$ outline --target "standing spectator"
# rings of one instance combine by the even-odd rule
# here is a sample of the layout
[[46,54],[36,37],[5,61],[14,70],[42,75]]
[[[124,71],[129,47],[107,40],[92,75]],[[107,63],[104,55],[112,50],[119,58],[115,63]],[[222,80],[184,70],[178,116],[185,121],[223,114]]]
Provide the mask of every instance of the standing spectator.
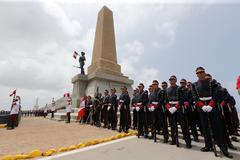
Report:
[[10,114],[10,124],[8,128],[7,129],[9,130],[14,129],[17,119],[17,117],[19,113],[19,107],[20,107],[18,103],[17,104],[18,100],[19,99],[14,99],[13,102]]
[[47,116],[48,112],[48,108],[47,103],[44,109],[44,116],[43,114],[44,118]]
[[68,97],[67,101],[68,105],[66,107],[66,115],[67,119],[66,123],[70,123],[71,116],[72,108],[72,102],[71,97]]

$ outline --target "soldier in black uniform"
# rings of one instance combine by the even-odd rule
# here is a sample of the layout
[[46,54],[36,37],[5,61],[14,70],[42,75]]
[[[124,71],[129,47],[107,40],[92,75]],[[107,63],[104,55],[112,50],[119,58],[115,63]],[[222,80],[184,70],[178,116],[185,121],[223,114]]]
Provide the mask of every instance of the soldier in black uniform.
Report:
[[[204,78],[208,80],[213,82],[216,87],[216,92],[215,94],[217,98],[215,99],[217,99],[216,103],[220,111],[222,118],[223,122],[223,127],[224,131],[228,146],[228,148],[233,150],[237,150],[237,148],[233,146],[233,145],[230,139],[230,135],[236,135],[238,134],[237,130],[233,125],[233,119],[232,110],[228,103],[230,100],[230,95],[227,90],[227,89],[222,87],[221,84],[214,79],[211,78],[213,77],[209,74],[206,74]],[[236,140],[235,137],[234,140]]]
[[105,90],[104,93],[103,101],[101,111],[102,123],[103,121],[104,125],[103,127],[106,128],[108,127],[108,116],[107,111],[109,103],[109,97],[110,99],[109,92],[108,90]]
[[[147,117],[148,117],[147,121],[148,119],[148,127],[150,128],[152,125],[152,113],[150,112],[149,111]],[[153,91],[153,89],[152,85],[149,85],[148,90],[148,98]]]
[[167,88],[166,104],[166,108],[168,109],[170,113],[169,117],[169,121],[171,129],[171,136],[172,140],[171,145],[173,145],[177,144],[177,146],[179,146],[178,141],[178,134],[177,123],[179,123],[181,127],[185,142],[186,142],[186,146],[187,148],[191,148],[191,140],[188,127],[186,116],[184,115],[185,111],[184,106],[184,93],[183,95],[181,88],[180,90],[176,83],[177,81],[177,79],[175,75],[174,75],[169,78],[170,83],[170,87]]
[[134,130],[137,129],[138,123],[138,117],[137,113],[138,115],[136,108],[139,96],[138,95],[139,91],[137,87],[135,90],[134,88],[133,97],[131,103],[133,114],[133,128]]
[[183,107],[183,114],[187,117],[188,127],[189,128],[191,129],[191,133],[194,138],[194,141],[199,142],[197,129],[196,126],[195,115],[195,111],[193,103],[193,99],[192,92],[191,88],[187,88],[186,85],[187,85],[187,81],[185,79],[181,79],[180,84],[180,89],[182,93],[182,102],[181,106]]
[[149,96],[149,109],[152,113],[152,127],[151,125],[152,131],[152,138],[153,136],[155,143],[156,141],[156,129],[160,130],[158,129],[161,129],[157,127],[163,126],[162,127],[164,139],[164,143],[167,143],[168,141],[168,128],[165,115],[165,107],[163,106],[164,100],[165,95],[163,93],[165,92],[161,92],[161,89],[159,88],[159,84],[157,80],[153,80],[152,85],[152,92]]
[[93,108],[93,125],[98,126],[96,127],[100,127],[101,126],[100,119],[101,104],[101,100],[100,96],[96,95],[94,99]]
[[[161,93],[162,97],[163,95],[162,100],[163,98],[162,103],[163,108],[164,106],[163,110],[164,112],[163,117],[164,115],[164,121],[162,121],[166,124],[164,125],[168,127],[168,120],[167,122],[167,120],[169,116],[169,111],[165,108],[166,105],[165,101],[166,99],[166,95],[167,97],[166,91],[168,87],[168,83],[165,81],[163,81],[161,85],[162,88]],[[165,141],[167,144],[168,140],[169,136],[168,129],[169,128],[167,128],[166,132],[167,136],[167,140],[166,138],[167,141]]]
[[[213,149],[213,145],[214,141],[212,141],[212,135],[218,145],[225,156],[229,158],[233,157],[229,154],[228,149],[226,137],[224,130],[223,122],[221,114],[218,107],[216,105],[217,101],[217,97],[216,92],[217,87],[215,83],[205,78],[206,72],[205,74],[205,70],[203,67],[199,67],[195,70],[198,78],[198,82],[193,83],[193,96],[196,103],[196,106],[201,108],[200,115],[201,120],[203,128],[203,134],[205,142],[205,147],[204,147],[200,150],[204,152],[212,151]],[[212,133],[213,135],[210,134]]]
[[129,124],[128,124],[130,116],[129,118],[130,107],[129,109],[130,101],[130,97],[128,93],[127,88],[126,86],[122,86],[121,88],[121,92],[122,92],[119,98],[119,103],[120,119],[120,125],[119,132],[122,132],[123,131],[127,133],[129,128]]
[[200,119],[199,113],[195,105],[195,103],[192,92],[192,84],[191,82],[187,82],[187,92],[189,103],[189,105],[186,110],[187,114],[188,124],[191,130],[191,133],[194,138],[195,143],[196,142],[199,142],[199,138],[198,140],[199,135],[197,131],[197,127],[198,127],[200,132],[202,133],[202,129]]
[[144,85],[145,84],[141,83],[138,85],[139,93],[137,95],[138,99],[137,97],[136,109],[138,118],[138,137],[143,134],[146,139],[148,136],[148,122],[147,118],[148,114],[148,106],[147,108],[148,100],[148,92],[144,90]]
[[85,113],[83,119],[83,123],[89,123],[90,121],[89,115],[91,110],[92,104],[91,96],[87,96],[87,99],[85,103]]
[[[212,82],[215,82],[217,86],[216,94],[217,96],[217,106],[218,106],[221,113],[223,122],[223,126],[227,142],[228,148],[233,150],[237,150],[237,148],[233,146],[233,145],[230,139],[230,135],[236,135],[237,131],[234,127],[232,121],[231,109],[228,103],[230,96],[230,95],[225,87],[224,89],[219,82],[216,82],[215,80]],[[205,77],[206,79],[206,76]]]
[[108,129],[112,128],[110,129],[115,130],[117,126],[117,114],[118,108],[117,99],[116,90],[117,89],[113,88],[111,90],[111,94],[109,99],[108,110],[108,117],[109,119],[108,120],[109,122]]

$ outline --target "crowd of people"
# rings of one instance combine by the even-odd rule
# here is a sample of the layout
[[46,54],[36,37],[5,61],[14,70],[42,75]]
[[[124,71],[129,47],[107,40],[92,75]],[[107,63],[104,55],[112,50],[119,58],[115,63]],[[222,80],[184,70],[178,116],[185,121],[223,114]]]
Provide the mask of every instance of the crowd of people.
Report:
[[[227,149],[237,150],[232,141],[238,142],[237,136],[240,136],[238,132],[239,128],[239,120],[234,97],[230,95],[226,88],[222,87],[220,83],[215,80],[211,75],[206,73],[203,67],[196,68],[196,74],[199,79],[195,82],[190,82],[185,79],[181,79],[179,85],[177,85],[177,77],[173,74],[169,79],[169,84],[165,81],[160,84],[157,80],[153,80],[151,84],[146,91],[144,84],[140,83],[133,93],[132,99],[130,96],[126,86],[121,86],[121,93],[119,97],[116,94],[116,89],[112,87],[111,91],[105,90],[103,94],[97,92],[94,97],[88,96],[83,97],[80,104],[83,105],[78,114],[79,122],[105,128],[127,133],[130,128],[138,131],[138,138],[143,137],[147,139],[153,139],[156,143],[158,134],[163,136],[163,143],[169,143],[179,147],[178,124],[182,130],[183,138],[186,144],[186,148],[192,148],[192,140],[199,143],[199,135],[204,138],[204,145],[201,151],[206,152],[213,151],[216,155],[216,145],[220,148],[221,152],[228,158],[232,158]],[[55,106],[55,102],[53,99],[50,111],[47,106],[44,109],[35,111],[22,111],[22,115],[29,116],[42,116],[46,117],[48,113],[51,113],[51,118],[54,118]],[[10,115],[10,129],[13,129],[19,110],[18,99],[14,99]],[[66,111],[67,123],[70,123],[72,108],[72,100],[69,93],[65,95],[67,102]],[[240,82],[237,82],[237,89],[240,89]]]
[[[149,139],[153,139],[156,143],[158,134],[163,136],[163,143],[169,143],[178,147],[179,147],[178,128],[179,124],[186,144],[186,148],[192,148],[191,141],[199,142],[199,136],[203,136],[205,145],[201,150],[203,152],[216,151],[215,145],[217,145],[225,156],[232,159],[232,155],[229,154],[228,149],[236,150],[237,148],[232,144],[232,140],[238,142],[237,136],[239,136],[238,130],[239,128],[239,121],[236,107],[234,97],[230,95],[226,88],[222,87],[220,83],[213,79],[211,75],[206,73],[204,67],[198,67],[196,70],[196,74],[198,78],[197,82],[191,83],[184,79],[180,79],[180,86],[177,85],[177,77],[173,74],[169,79],[169,85],[166,81],[162,82],[160,88],[158,80],[153,80],[147,91],[143,83],[140,83],[134,91],[132,99],[129,96],[126,85],[121,87],[121,95],[117,97],[115,88],[111,88],[110,92],[106,89],[103,96],[97,93],[94,97],[88,96],[84,98],[85,107],[84,108],[84,113],[80,122],[115,130],[116,130],[119,123],[118,132],[128,132],[129,128],[138,130],[138,137],[143,137]],[[170,134],[168,129],[170,126]]]

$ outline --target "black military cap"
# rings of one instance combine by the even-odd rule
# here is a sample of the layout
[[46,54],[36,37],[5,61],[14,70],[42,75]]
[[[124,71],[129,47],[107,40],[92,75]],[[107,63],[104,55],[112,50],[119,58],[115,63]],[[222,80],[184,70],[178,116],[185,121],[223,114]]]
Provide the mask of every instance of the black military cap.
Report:
[[217,83],[216,79],[214,79],[211,81],[213,84],[217,84],[218,82]]
[[188,82],[186,83],[191,85],[192,83],[193,82],[188,81],[190,82]]
[[191,82],[187,82],[187,86],[190,86],[188,87],[192,86],[192,83]]
[[81,52],[81,54],[85,55],[85,52]]
[[116,90],[117,89],[113,88],[110,90],[116,92]]
[[168,79],[171,80],[177,80],[176,76],[174,75],[173,75]]
[[135,88],[134,91],[135,92],[139,90],[138,88]]
[[167,83],[168,82],[164,81],[163,80],[162,85],[167,85]]
[[202,67],[197,67],[196,70],[196,74],[200,73],[205,72],[205,69]]
[[144,85],[145,84],[141,83],[137,86],[140,87],[140,86],[144,87]]
[[186,79],[181,79],[180,83],[186,83],[187,82]]
[[211,79],[212,78],[211,74],[206,74],[205,77],[207,79]]
[[156,85],[154,84],[158,85],[160,83],[156,80],[153,80],[152,83],[152,85]]

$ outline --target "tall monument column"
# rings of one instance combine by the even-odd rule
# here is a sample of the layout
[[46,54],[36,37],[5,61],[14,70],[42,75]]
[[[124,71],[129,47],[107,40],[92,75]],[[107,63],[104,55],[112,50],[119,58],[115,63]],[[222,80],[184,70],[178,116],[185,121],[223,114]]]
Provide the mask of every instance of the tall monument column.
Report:
[[99,11],[98,16],[96,28],[95,37],[93,49],[92,62],[90,66],[88,68],[88,74],[95,72],[101,71],[106,72],[111,74],[122,75],[121,70],[121,66],[117,64],[117,58],[115,40],[114,28],[113,15],[112,11],[105,6]]
[[113,13],[110,9],[105,6],[99,11],[97,22],[94,42],[93,49],[91,65],[88,67],[88,71],[86,75],[81,75],[79,74],[72,78],[73,87],[73,91],[72,95],[73,101],[73,106],[78,108],[80,99],[83,95],[89,95],[94,96],[96,91],[98,87],[100,93],[103,93],[105,89],[109,90],[112,88],[116,88],[118,94],[120,94],[120,87],[124,85],[127,87],[130,95],[132,94],[133,90],[132,88],[133,80],[131,80],[121,72],[121,66],[117,62],[117,54],[116,49],[114,28]]

